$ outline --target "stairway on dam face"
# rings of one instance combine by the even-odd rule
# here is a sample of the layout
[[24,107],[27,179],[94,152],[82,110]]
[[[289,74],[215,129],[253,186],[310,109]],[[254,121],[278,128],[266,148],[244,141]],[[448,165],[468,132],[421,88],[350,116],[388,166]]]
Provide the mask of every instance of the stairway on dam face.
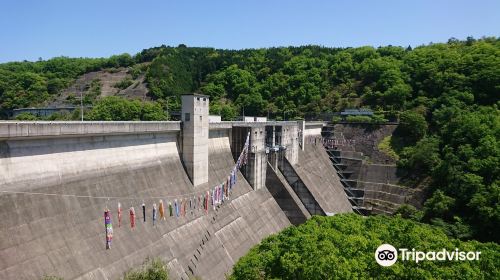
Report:
[[395,129],[395,125],[381,126],[353,124],[342,125],[338,124],[333,127],[328,127],[323,133],[326,139],[335,140],[335,148],[328,151],[333,165],[341,178],[346,190],[349,190],[363,212],[377,214],[392,214],[403,204],[411,204],[419,209],[423,196],[423,191],[399,185],[399,179],[395,162],[377,148],[381,140],[391,135]]
[[[134,205],[139,219],[141,199],[130,201],[120,201],[124,210],[122,227],[118,228],[116,213],[117,199],[104,200],[100,199],[16,194],[0,194],[0,279],[38,279],[44,275],[54,275],[69,279],[118,279],[126,270],[140,266],[147,257],[160,257],[167,262],[171,275],[177,279],[186,279],[193,275],[208,279],[221,279],[247,250],[263,238],[288,226],[289,222],[267,189],[253,190],[239,172],[238,181],[231,200],[216,211],[211,210],[209,216],[197,213],[179,219],[167,217],[167,221],[159,221],[154,228],[149,219],[145,224],[138,219],[134,230],[130,229],[127,209]],[[11,141],[2,142],[8,151],[0,161],[0,189],[79,195],[132,197],[177,196],[208,188],[225,180],[234,163],[230,149],[228,136],[223,134],[210,135],[209,144],[209,183],[194,188],[186,175],[179,156],[175,135],[158,133],[141,135],[128,135],[108,137],[89,137]],[[105,236],[103,224],[103,211],[107,203],[112,212],[114,232],[111,250],[105,250]],[[145,203],[150,207],[155,200],[145,199]]]
[[421,190],[398,185],[399,179],[396,173],[396,168],[394,165],[380,164],[367,164],[362,158],[362,154],[355,155],[355,152],[350,151],[346,153],[342,151],[331,151],[330,152],[332,162],[342,179],[342,182],[351,193],[356,197],[360,207],[369,213],[376,214],[393,214],[402,204],[409,204],[420,208],[423,194]]

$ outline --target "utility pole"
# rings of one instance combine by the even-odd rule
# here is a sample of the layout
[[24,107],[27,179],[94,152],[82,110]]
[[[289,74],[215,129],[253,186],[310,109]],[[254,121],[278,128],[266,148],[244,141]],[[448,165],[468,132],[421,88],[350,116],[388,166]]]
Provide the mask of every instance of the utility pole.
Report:
[[80,106],[81,108],[80,107],[81,111],[81,120],[83,123],[84,119],[83,104],[83,91],[80,85],[80,102],[81,100],[80,104],[81,102]]
[[167,122],[170,118],[169,114],[168,99],[169,99],[167,96],[166,101],[166,107],[167,111],[166,109],[167,113]]
[[175,96],[167,96],[166,99],[166,108],[167,116],[167,120],[170,120],[171,118],[169,114],[169,99],[171,98],[175,98]]

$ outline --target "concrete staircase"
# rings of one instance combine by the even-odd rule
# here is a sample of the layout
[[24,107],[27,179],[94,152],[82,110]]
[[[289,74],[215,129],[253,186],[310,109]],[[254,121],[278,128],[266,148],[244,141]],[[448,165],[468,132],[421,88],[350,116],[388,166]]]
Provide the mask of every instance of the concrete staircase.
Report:
[[[333,165],[336,170],[342,184],[350,202],[351,202],[353,209],[358,213],[366,215],[373,209],[364,206],[365,194],[364,190],[356,187],[356,180],[350,179],[354,172],[354,171],[348,169],[351,165],[344,163],[340,154],[340,151],[336,150],[327,150]],[[363,156],[352,152],[350,159],[357,160]]]
[[380,164],[368,164],[363,161],[363,154],[359,152],[332,150],[327,150],[331,160],[351,201],[356,202],[359,210],[366,214],[392,214],[403,204],[410,204],[418,206],[422,193],[421,191],[397,185],[398,179],[396,173],[396,169],[394,165]]

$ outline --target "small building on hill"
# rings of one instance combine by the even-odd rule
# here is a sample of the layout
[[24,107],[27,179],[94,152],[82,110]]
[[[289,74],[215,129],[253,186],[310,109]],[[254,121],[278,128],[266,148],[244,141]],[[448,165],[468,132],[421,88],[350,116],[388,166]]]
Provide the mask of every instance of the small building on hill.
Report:
[[374,114],[372,110],[363,108],[361,109],[346,109],[343,111],[339,113],[344,121],[348,116],[365,116],[372,117]]
[[[32,108],[25,108],[13,109],[12,112],[12,118],[16,118],[19,114],[26,113],[27,113],[31,114],[37,117],[47,117],[55,113],[64,113],[62,112],[70,113],[77,109],[81,108],[80,107],[72,106],[69,106],[65,107],[54,107]],[[86,106],[85,109],[91,108],[91,106]]]

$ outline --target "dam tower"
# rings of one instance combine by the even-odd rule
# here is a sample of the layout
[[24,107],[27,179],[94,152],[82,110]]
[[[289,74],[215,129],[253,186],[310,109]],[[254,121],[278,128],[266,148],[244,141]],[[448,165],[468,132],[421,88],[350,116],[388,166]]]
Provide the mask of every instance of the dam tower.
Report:
[[183,127],[182,132],[183,136],[182,147],[182,157],[187,173],[195,187],[208,182],[208,150],[209,128],[209,97],[205,95],[195,94],[187,94],[182,96],[182,121]]

